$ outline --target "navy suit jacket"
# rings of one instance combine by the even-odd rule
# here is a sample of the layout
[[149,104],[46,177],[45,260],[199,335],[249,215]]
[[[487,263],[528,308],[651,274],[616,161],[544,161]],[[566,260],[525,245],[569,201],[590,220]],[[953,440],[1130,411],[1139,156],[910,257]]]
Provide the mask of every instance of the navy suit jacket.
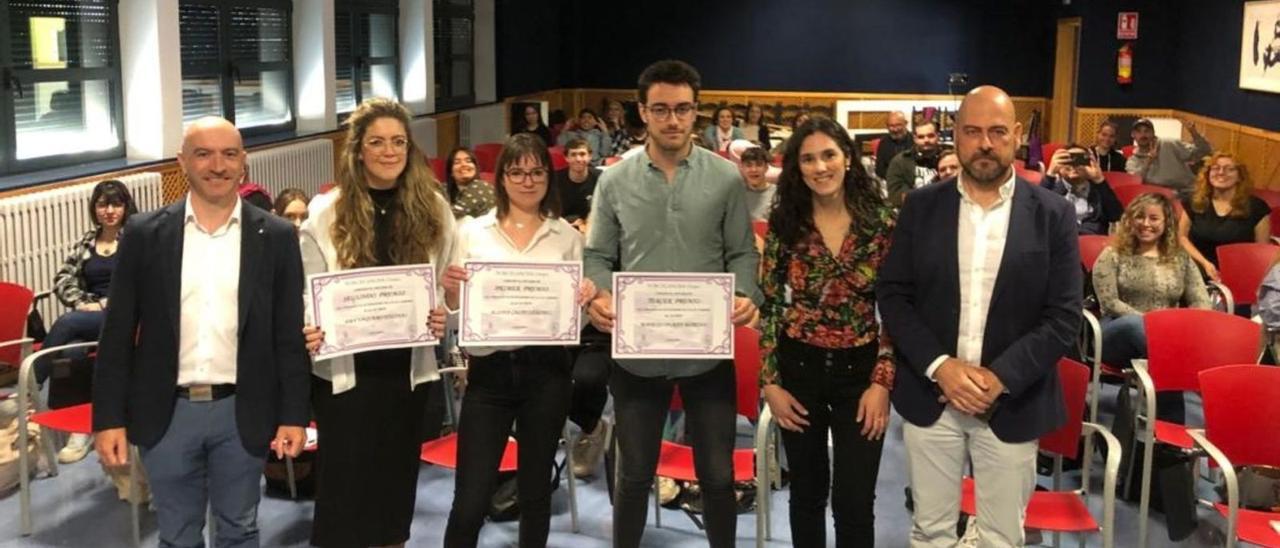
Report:
[[[167,431],[173,412],[177,388],[181,281],[185,210],[185,199],[158,210],[130,217],[122,233],[117,266],[113,276],[105,320],[99,343],[93,390],[93,430],[126,427],[130,442],[143,447],[153,447]],[[236,418],[242,444],[251,455],[264,455],[279,425],[305,426],[309,419],[310,365],[301,331],[303,323],[303,274],[298,239],[292,225],[245,203],[241,213],[241,248],[239,277]]]
[[[997,438],[1012,443],[1031,441],[1059,427],[1066,418],[1056,364],[1076,340],[1081,320],[1082,281],[1075,216],[1072,206],[1056,194],[1018,178],[1013,196],[1006,244],[992,294],[979,364],[992,369],[1007,389],[989,423]],[[940,388],[924,375],[927,368],[939,355],[956,356],[959,315],[959,285],[957,241],[960,196],[955,178],[915,190],[905,199],[886,260],[880,267],[876,291],[883,323],[893,340],[900,365],[891,399],[899,414],[917,426],[930,426],[940,417],[945,405],[938,402]]]

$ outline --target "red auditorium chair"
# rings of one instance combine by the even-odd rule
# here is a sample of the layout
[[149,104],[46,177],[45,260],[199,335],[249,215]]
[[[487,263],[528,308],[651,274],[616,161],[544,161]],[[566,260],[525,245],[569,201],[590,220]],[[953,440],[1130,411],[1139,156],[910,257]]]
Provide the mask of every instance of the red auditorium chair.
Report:
[[1128,158],[1132,156],[1135,149],[1135,145],[1126,145],[1121,148],[1121,152],[1124,157]]
[[611,166],[617,163],[623,159],[619,156],[612,156],[604,158],[604,166]]
[[1188,431],[1196,446],[1208,453],[1210,465],[1221,469],[1225,482],[1228,502],[1224,504],[1215,501],[1201,500],[1201,504],[1212,508],[1226,519],[1226,547],[1231,548],[1241,541],[1260,546],[1280,546],[1280,531],[1272,525],[1280,521],[1280,512],[1240,509],[1240,488],[1235,467],[1247,465],[1280,468],[1280,421],[1274,418],[1280,415],[1280,368],[1247,364],[1223,366],[1203,371],[1199,374],[1205,429]]
[[443,184],[446,177],[446,171],[445,160],[441,158],[429,158],[428,161],[438,181]]
[[[1166,444],[1182,450],[1193,450],[1195,443],[1186,426],[1157,419],[1156,393],[1168,391],[1200,391],[1199,376],[1201,371],[1224,365],[1256,363],[1261,343],[1262,326],[1247,319],[1223,312],[1194,309],[1168,309],[1152,311],[1143,316],[1148,345],[1148,359],[1138,361],[1132,369],[1139,383],[1142,404],[1136,408],[1135,441],[1143,442],[1141,489],[1138,519],[1138,546],[1146,546],[1154,448],[1156,443]],[[1133,480],[1133,467],[1138,459],[1131,457],[1129,468],[1126,472],[1127,482]]]
[[1216,250],[1222,283],[1230,290],[1234,305],[1252,305],[1256,303],[1258,290],[1263,279],[1280,252],[1280,247],[1270,244],[1248,243],[1220,245]]
[[761,238],[765,238],[768,231],[769,226],[768,221],[764,220],[754,220],[752,223],[754,233]]
[[[92,419],[92,404],[88,403],[52,410],[48,409],[44,401],[40,399],[35,376],[35,362],[47,356],[73,349],[87,350],[96,348],[98,342],[85,342],[45,348],[26,357],[22,362],[19,373],[19,386],[29,387],[18,391],[19,470],[28,470],[33,456],[29,454],[28,421],[37,424],[41,431],[41,449],[50,467],[50,477],[58,476],[57,462],[52,441],[52,431],[83,434],[93,434]],[[32,513],[30,495],[31,479],[27,473],[20,473],[20,509],[21,531],[24,536],[29,536],[33,533]],[[128,498],[131,510],[132,526],[132,537],[135,546],[140,546],[139,509],[141,501],[137,493],[131,493]],[[128,458],[130,463],[130,485],[136,487],[138,483],[140,458],[137,448],[130,445]]]
[[1273,207],[1271,210],[1270,217],[1271,233],[1273,242],[1280,243],[1280,207]]
[[492,143],[482,143],[475,145],[473,151],[476,157],[478,171],[483,172],[491,172],[495,171],[497,160],[504,143],[496,142]]
[[557,171],[565,169],[568,167],[567,159],[563,151],[558,147],[551,147],[549,150],[553,171]]
[[[1039,450],[1054,458],[1054,486],[1059,485],[1062,479],[1062,460],[1081,458],[1079,439],[1083,436],[1089,440],[1095,435],[1102,437],[1107,449],[1101,494],[1103,510],[1100,524],[1087,505],[1092,454],[1086,450],[1082,459],[1081,488],[1077,490],[1034,491],[1026,509],[1025,525],[1029,528],[1054,532],[1054,546],[1058,545],[1058,532],[1074,532],[1082,535],[1079,543],[1084,544],[1083,534],[1096,532],[1101,534],[1103,548],[1114,547],[1115,487],[1121,459],[1120,442],[1103,426],[1082,420],[1089,383],[1089,367],[1068,358],[1061,358],[1056,366],[1062,386],[1068,421],[1060,428],[1039,438]],[[962,513],[977,515],[975,485],[973,478],[965,477],[962,486]]]
[[1115,172],[1109,171],[1103,173],[1104,177],[1109,185],[1113,189],[1124,186],[1142,185],[1142,177],[1124,172]]
[[1264,189],[1255,189],[1252,194],[1265,201],[1269,208],[1273,208],[1280,207],[1280,191]]
[[1130,203],[1139,195],[1152,192],[1161,194],[1174,199],[1176,204],[1176,195],[1171,189],[1162,186],[1143,184],[1137,185],[1124,185],[1117,187],[1113,187],[1113,191],[1122,205],[1127,208]]
[[1042,157],[1042,161],[1047,165],[1050,161],[1054,153],[1065,146],[1063,143],[1045,143],[1041,145]]
[[1015,166],[1016,175],[1034,185],[1038,185],[1042,182],[1044,175],[1042,172],[1038,171],[1023,169],[1019,169]]
[[35,295],[32,290],[22,285],[5,282],[0,282],[0,368],[18,368],[24,359],[40,346],[34,340],[26,337],[27,318],[35,300]]
[[1096,262],[1099,256],[1104,249],[1110,242],[1110,237],[1103,235],[1079,235],[1079,246],[1082,264],[1087,273],[1091,273]]

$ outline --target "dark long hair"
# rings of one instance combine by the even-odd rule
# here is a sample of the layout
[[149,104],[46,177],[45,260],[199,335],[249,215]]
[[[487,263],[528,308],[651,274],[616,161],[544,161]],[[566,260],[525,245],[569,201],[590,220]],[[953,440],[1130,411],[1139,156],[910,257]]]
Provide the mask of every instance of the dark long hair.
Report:
[[95,227],[100,230],[101,226],[98,220],[96,212],[96,205],[100,200],[110,205],[118,205],[123,207],[125,212],[121,215],[120,226],[124,224],[131,215],[137,213],[136,204],[125,184],[119,180],[111,179],[98,183],[93,189],[88,206],[90,218]]
[[450,152],[446,157],[444,166],[446,195],[450,204],[455,204],[460,188],[453,176],[453,164],[458,154],[465,154],[469,156],[476,168],[476,174],[473,183],[479,179],[479,165],[475,154],[470,150],[465,147],[457,147]]
[[800,148],[806,138],[813,134],[820,133],[830,137],[850,162],[843,183],[845,204],[852,218],[851,232],[856,233],[878,227],[880,217],[878,209],[885,207],[885,202],[873,180],[868,176],[862,165],[854,143],[845,130],[832,120],[824,116],[815,115],[798,127],[787,143],[783,158],[782,171],[777,181],[778,189],[769,217],[769,229],[776,233],[784,246],[795,246],[808,234],[816,230],[813,220],[813,196],[801,173],[799,164]]

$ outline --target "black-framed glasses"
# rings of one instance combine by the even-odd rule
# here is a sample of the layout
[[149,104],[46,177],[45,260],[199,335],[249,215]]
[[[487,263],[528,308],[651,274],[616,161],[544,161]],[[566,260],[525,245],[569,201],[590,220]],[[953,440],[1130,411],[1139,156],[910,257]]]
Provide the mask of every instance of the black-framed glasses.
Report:
[[646,105],[645,107],[648,112],[658,120],[665,120],[671,117],[672,114],[681,119],[687,119],[692,115],[696,108],[696,104],[692,103],[681,103],[674,106],[663,104]]
[[536,182],[545,181],[550,173],[547,169],[541,167],[527,170],[516,168],[505,171],[505,176],[507,180],[514,182],[522,182],[531,178]]

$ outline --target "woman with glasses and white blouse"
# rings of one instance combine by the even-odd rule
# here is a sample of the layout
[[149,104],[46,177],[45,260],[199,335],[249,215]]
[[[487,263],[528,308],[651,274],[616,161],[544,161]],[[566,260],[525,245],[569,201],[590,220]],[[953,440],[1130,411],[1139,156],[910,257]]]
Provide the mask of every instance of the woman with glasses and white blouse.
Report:
[[[499,463],[514,424],[519,464],[517,479],[520,512],[519,545],[526,548],[546,546],[549,529],[552,465],[572,395],[570,351],[565,346],[530,346],[522,347],[469,347],[468,384],[460,415],[454,500],[444,538],[445,547],[475,547],[496,485]],[[583,246],[582,234],[559,216],[559,198],[556,186],[550,184],[551,160],[545,143],[527,133],[510,136],[497,160],[496,210],[465,223],[459,231],[459,258],[445,273],[444,286],[450,302],[455,302],[467,275],[461,264],[470,259],[530,262],[549,261],[581,261]],[[585,303],[597,293],[592,282],[584,279],[576,302]]]

